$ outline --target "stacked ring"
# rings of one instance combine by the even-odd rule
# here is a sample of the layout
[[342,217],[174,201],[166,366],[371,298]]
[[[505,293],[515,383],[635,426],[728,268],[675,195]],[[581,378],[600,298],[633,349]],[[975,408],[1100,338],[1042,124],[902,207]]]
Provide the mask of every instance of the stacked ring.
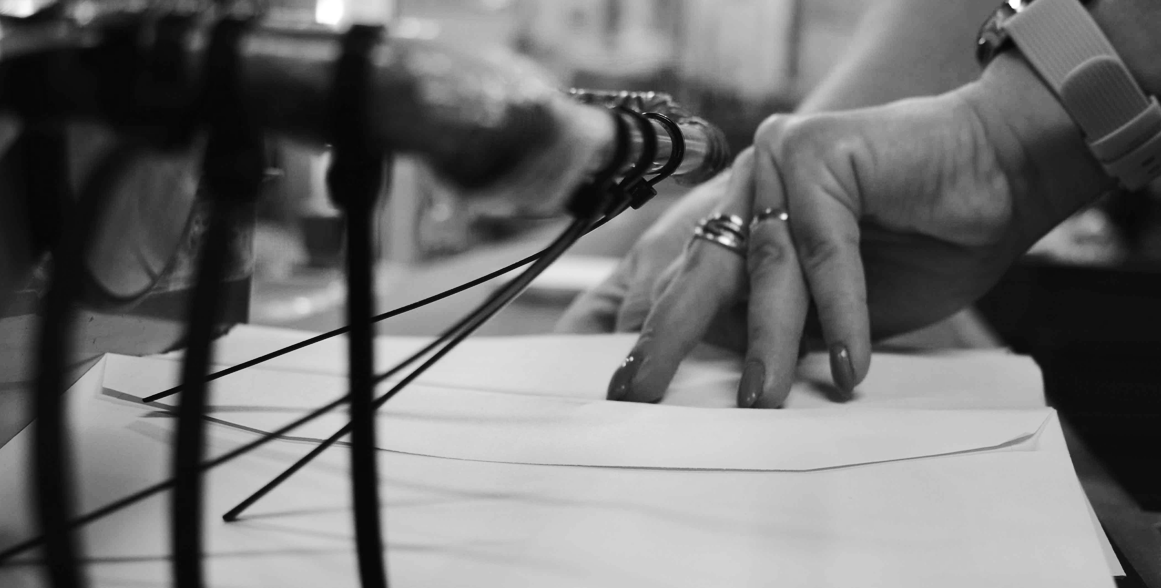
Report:
[[747,247],[747,234],[744,221],[736,215],[718,214],[702,219],[694,230],[694,238],[714,243],[740,255],[745,255]]
[[779,208],[765,208],[753,217],[750,226],[751,232],[759,224],[768,220],[777,220],[783,222],[789,222],[789,214],[785,209]]

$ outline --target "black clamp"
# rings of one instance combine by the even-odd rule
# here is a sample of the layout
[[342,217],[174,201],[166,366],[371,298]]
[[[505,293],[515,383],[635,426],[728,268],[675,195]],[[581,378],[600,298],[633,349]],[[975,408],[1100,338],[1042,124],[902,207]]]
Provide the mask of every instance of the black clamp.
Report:
[[187,147],[196,132],[196,82],[194,78],[191,55],[188,47],[192,36],[196,34],[199,18],[195,14],[169,13],[156,18],[151,24],[150,37],[152,42],[140,59],[139,70],[131,87],[132,122],[151,129],[158,128],[160,132],[153,140],[159,147]]
[[652,166],[657,153],[657,136],[649,119],[634,109],[620,105],[619,110],[634,120],[638,126],[642,137],[642,150],[635,165],[630,169],[617,187],[621,198],[627,199],[627,205],[637,209],[641,207],[657,193],[645,178]]
[[366,123],[372,118],[370,102],[370,79],[372,52],[385,38],[385,30],[382,26],[352,25],[343,38],[341,56],[336,66],[330,107],[332,144],[333,148],[331,164],[327,174],[327,183],[332,201],[341,208],[349,212],[352,206],[369,209],[377,199],[384,177],[385,148],[377,144]]
[[227,18],[220,21],[214,28],[207,52],[205,88],[202,106],[202,119],[210,130],[203,161],[206,187],[211,197],[250,200],[256,199],[265,176],[265,145],[260,129],[254,126],[244,107],[244,93],[241,86],[239,60],[240,41],[252,25],[249,19]]
[[629,125],[619,111],[609,110],[614,123],[615,129],[615,147],[609,162],[590,180],[580,187],[572,196],[567,207],[570,214],[577,218],[591,218],[611,210],[619,198],[619,191],[614,189],[613,181],[627,162],[630,151]]
[[664,127],[671,140],[670,156],[665,165],[657,171],[655,176],[649,183],[653,186],[673,175],[677,171],[684,160],[686,147],[684,135],[677,123],[668,116],[657,112],[649,112],[644,114],[646,118],[658,121]]
[[[111,18],[101,24],[101,45],[95,50],[76,55],[84,69],[103,72],[96,84],[96,97],[102,113],[118,127],[130,129],[160,148],[187,147],[195,133],[198,95],[189,45],[201,22],[197,15],[187,11],[137,17]],[[215,57],[207,55],[207,76],[213,78],[219,73],[212,66]]]
[[[657,195],[656,185],[673,174],[678,169],[684,158],[685,152],[685,143],[683,134],[677,124],[670,118],[654,111],[641,115],[646,119],[656,120],[664,126],[671,140],[671,148],[668,160],[656,173],[652,179],[645,180],[643,174],[624,187],[630,199],[630,206],[634,209],[639,209]],[[652,127],[649,134],[653,137],[654,150],[653,155],[655,156],[656,137],[652,135]]]

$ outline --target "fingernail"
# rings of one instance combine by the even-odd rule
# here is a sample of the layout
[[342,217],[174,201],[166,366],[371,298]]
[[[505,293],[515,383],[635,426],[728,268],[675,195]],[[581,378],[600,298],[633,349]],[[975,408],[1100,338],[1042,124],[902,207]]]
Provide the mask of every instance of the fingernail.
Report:
[[740,408],[749,408],[753,407],[761,396],[764,388],[766,370],[764,364],[759,360],[751,360],[746,363],[739,386],[737,402]]
[[639,369],[642,362],[642,356],[635,348],[624,360],[615,372],[610,382],[607,394],[607,400],[620,400],[626,397],[631,393],[632,387],[632,383]]
[[850,354],[845,345],[840,344],[836,344],[830,347],[830,365],[836,386],[848,396],[851,396],[854,388],[855,378],[854,369]]

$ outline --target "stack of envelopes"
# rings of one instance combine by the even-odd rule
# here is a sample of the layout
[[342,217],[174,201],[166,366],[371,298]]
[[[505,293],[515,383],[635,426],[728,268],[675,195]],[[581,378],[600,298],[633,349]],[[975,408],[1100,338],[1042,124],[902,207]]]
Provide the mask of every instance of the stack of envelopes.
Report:
[[[661,406],[605,402],[606,380],[634,342],[631,336],[471,339],[379,413],[378,429],[389,575],[393,586],[630,586],[929,587],[1030,586],[1090,588],[1113,585],[1114,568],[1073,471],[1055,412],[1044,406],[1040,373],[1030,359],[999,352],[875,356],[871,375],[848,404],[828,401],[826,357],[807,357],[784,411],[731,410],[738,379],[739,359],[712,350],[687,361]],[[240,522],[225,524],[219,516],[347,422],[339,411],[210,473],[207,484],[207,566],[211,587],[356,587],[346,450],[336,446],[251,508]],[[137,400],[172,385],[181,366],[179,356],[134,358],[109,355],[71,390],[68,396],[84,511],[169,476],[171,419],[164,406],[144,407]],[[344,341],[325,343],[214,383],[210,455],[220,454],[346,393]],[[85,528],[82,535],[94,586],[168,586],[167,494],[163,494]],[[35,533],[27,496],[29,432],[25,431],[0,451],[0,550]],[[219,344],[218,361],[230,365],[306,337],[302,333],[241,327]],[[0,570],[0,586],[41,586],[36,552]],[[377,345],[382,370],[425,341],[383,338]]]

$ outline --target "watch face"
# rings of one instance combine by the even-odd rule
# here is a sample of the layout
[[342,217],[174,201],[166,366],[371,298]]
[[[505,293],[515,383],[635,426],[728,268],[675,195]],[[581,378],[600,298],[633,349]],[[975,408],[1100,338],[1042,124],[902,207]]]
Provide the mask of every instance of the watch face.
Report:
[[983,24],[977,37],[976,58],[981,67],[986,67],[997,54],[1007,47],[1010,42],[1003,26],[1004,22],[1032,0],[1010,0],[1000,6]]

